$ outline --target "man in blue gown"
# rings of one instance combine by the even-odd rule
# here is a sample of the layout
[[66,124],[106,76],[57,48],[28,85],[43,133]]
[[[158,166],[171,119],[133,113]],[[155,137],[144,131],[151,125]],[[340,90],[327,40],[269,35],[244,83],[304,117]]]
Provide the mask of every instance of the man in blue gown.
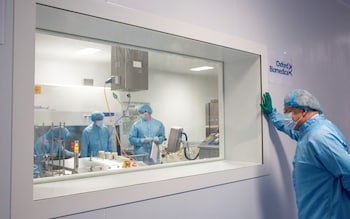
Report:
[[105,115],[101,112],[96,111],[91,114],[91,119],[92,123],[84,129],[82,134],[81,141],[81,148],[80,157],[88,157],[92,156],[93,157],[98,155],[98,151],[104,151],[111,152],[113,151],[112,146],[111,139],[111,135],[109,130],[108,127],[103,124],[104,116]]
[[165,130],[164,125],[160,121],[153,118],[152,115],[152,108],[147,104],[141,104],[137,109],[140,115],[140,120],[136,121],[132,126],[129,133],[129,139],[130,143],[134,146],[134,154],[136,155],[136,159],[140,161],[145,161],[145,163],[149,165],[156,164],[160,164],[160,153],[157,149],[156,159],[151,159],[152,145],[154,144],[158,146],[160,144],[165,140]]
[[297,142],[297,145],[293,161],[293,171],[292,176],[298,210],[298,215],[299,219],[345,219],[350,217],[350,156],[348,150],[347,140],[338,128],[324,116],[322,108],[318,100],[312,94],[305,90],[298,89],[290,92],[284,99],[284,115],[280,114],[272,106],[271,98],[269,93],[263,94],[263,100],[261,107],[268,120],[271,121],[278,130],[284,132]]
[[73,157],[74,153],[70,151],[65,148],[65,140],[69,138],[70,134],[67,128],[61,127],[53,127],[47,131],[44,135],[40,136],[36,141],[34,145],[34,167],[33,178],[43,177],[45,174],[42,172],[44,171],[43,166],[45,167],[45,161],[59,159],[63,159]]

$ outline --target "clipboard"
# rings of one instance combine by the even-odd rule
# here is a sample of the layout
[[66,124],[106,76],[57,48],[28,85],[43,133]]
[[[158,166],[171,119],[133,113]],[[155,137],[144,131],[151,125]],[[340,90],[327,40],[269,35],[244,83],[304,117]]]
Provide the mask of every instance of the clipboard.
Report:
[[150,159],[154,160],[153,161],[153,162],[157,162],[158,152],[159,151],[158,146],[156,143],[152,142],[152,146],[150,155]]

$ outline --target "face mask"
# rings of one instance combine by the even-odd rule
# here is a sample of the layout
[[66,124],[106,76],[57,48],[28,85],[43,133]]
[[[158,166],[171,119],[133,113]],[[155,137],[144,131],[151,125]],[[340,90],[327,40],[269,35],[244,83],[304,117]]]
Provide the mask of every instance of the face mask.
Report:
[[285,113],[284,116],[283,123],[284,121],[284,126],[289,130],[294,130],[295,126],[296,128],[297,122],[298,121],[293,121],[292,116],[292,112],[288,113]]
[[147,119],[146,115],[145,114],[141,114],[140,116],[143,121],[146,121]]
[[289,113],[285,113],[284,115],[283,122],[285,127],[289,130],[294,130],[299,121],[304,117],[302,115],[297,121],[293,121],[292,116],[292,112]]
[[95,122],[96,126],[101,127],[103,125],[103,121],[101,120],[99,120]]

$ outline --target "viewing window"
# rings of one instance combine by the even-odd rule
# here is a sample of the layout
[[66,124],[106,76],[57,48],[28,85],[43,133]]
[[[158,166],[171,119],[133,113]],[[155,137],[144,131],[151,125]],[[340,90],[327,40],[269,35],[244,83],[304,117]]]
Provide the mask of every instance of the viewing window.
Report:
[[[150,171],[154,169],[203,164],[218,161],[236,162],[238,167],[261,165],[263,161],[262,157],[261,114],[259,110],[261,91],[261,64],[260,55],[133,26],[89,16],[38,5],[35,58],[34,137],[34,167],[33,171],[34,185],[38,185],[57,181],[86,178],[114,174],[126,174],[139,171]],[[152,108],[151,116],[164,124],[164,141],[154,148],[154,134],[141,136],[142,140],[152,136],[152,142],[146,144],[151,150],[150,154],[135,153],[140,148],[133,145],[129,140],[130,131],[134,123],[141,120],[141,114],[138,110],[144,103]],[[101,133],[91,138],[99,148],[86,154],[83,150],[83,130],[96,120],[96,112],[103,114],[103,122],[108,130],[109,137],[106,141]],[[159,150],[159,162],[152,165],[148,162],[155,150]],[[36,192],[34,188],[34,199],[40,199]]]
[[[140,117],[137,107],[146,103],[153,109],[152,117],[162,122],[165,128],[165,139],[159,146],[161,164],[208,158],[219,158],[219,108],[218,101],[219,83],[218,79],[222,74],[222,66],[221,62],[172,53],[128,46],[114,43],[99,42],[95,40],[58,35],[54,33],[38,31],[36,36],[35,109],[35,124],[34,133],[36,141],[37,156],[44,159],[36,159],[36,164],[46,168],[39,168],[38,176],[43,177],[67,175],[104,170],[122,169],[123,167],[143,167],[148,155],[134,154],[134,146],[130,143],[128,138],[131,127]],[[79,157],[80,165],[74,171],[74,155],[68,152],[74,152],[74,142],[81,146],[83,129],[92,123],[91,114],[96,111],[103,113],[105,117],[103,121],[108,128],[111,140],[109,148],[100,141],[90,143],[99,145],[98,151],[92,151],[91,157]],[[49,135],[50,139],[43,138],[50,130],[54,132],[58,126],[68,130],[69,134],[61,146],[63,150],[59,150],[54,141],[54,137],[64,137],[64,133],[55,133],[59,136]],[[119,72],[124,70],[128,64],[136,64],[132,62],[139,62],[135,68],[140,71],[131,76],[132,72]],[[133,54],[127,57],[126,53],[131,51],[142,52],[146,59]],[[176,147],[168,146],[168,139],[178,143]],[[121,56],[111,55],[116,50],[120,50]],[[171,135],[170,130],[178,130],[177,136]],[[89,55],[81,51],[95,51]],[[137,156],[142,156],[141,160],[136,160]],[[124,67],[116,69],[117,64]],[[63,156],[56,156],[60,151]],[[198,69],[204,67],[209,68],[204,70]],[[116,79],[122,82],[117,84]],[[49,145],[48,149],[41,150]],[[129,76],[132,83],[128,82]]]

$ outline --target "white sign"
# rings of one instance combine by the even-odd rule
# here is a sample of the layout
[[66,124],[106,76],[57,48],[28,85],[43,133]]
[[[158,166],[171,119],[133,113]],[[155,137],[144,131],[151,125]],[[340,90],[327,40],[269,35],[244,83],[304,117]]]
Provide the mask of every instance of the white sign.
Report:
[[293,66],[291,58],[287,53],[288,52],[282,52],[270,51],[269,64],[268,68],[269,74],[269,81],[273,83],[282,84],[291,84],[291,83],[293,79]]
[[5,8],[6,6],[5,1],[7,0],[0,0],[0,44],[4,44],[5,32],[5,10],[6,12]]

